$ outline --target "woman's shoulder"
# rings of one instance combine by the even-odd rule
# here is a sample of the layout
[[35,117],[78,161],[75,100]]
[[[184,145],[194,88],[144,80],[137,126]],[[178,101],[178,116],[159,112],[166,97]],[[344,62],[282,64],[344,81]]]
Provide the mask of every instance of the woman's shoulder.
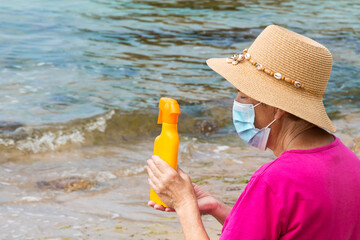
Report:
[[265,182],[271,185],[281,182],[285,182],[290,183],[295,182],[297,183],[302,182],[315,181],[319,178],[326,176],[331,172],[342,171],[352,166],[356,168],[360,167],[360,160],[350,149],[343,144],[339,138],[335,137],[334,141],[328,145],[310,149],[302,150],[292,150],[284,152],[277,159],[263,165],[252,176],[261,178]]

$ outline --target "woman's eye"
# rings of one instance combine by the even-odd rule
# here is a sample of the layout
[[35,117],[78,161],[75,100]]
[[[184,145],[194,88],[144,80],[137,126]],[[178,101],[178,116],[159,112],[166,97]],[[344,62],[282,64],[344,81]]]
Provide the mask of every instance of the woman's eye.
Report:
[[240,99],[246,99],[248,98],[244,96],[240,96]]

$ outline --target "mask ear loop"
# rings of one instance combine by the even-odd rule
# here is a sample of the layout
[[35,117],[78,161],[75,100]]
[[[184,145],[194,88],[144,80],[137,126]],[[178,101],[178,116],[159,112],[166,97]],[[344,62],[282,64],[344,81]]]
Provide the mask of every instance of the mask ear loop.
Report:
[[275,118],[273,121],[268,124],[265,128],[269,128],[269,126],[273,124],[276,120]]
[[[277,120],[275,118],[273,121],[268,124],[265,128],[267,128],[271,125]],[[260,102],[255,105],[252,107],[254,108],[262,103],[263,102]]]
[[252,107],[254,108],[261,104],[263,102],[260,102],[255,105]]

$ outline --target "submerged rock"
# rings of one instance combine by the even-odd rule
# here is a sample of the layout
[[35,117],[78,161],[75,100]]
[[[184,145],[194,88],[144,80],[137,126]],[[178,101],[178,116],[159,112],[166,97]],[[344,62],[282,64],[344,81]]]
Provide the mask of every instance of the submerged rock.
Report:
[[80,177],[70,177],[66,178],[62,178],[54,180],[41,180],[36,182],[37,187],[41,189],[62,190],[68,193],[70,192],[84,190],[89,190],[93,188],[96,184],[96,183],[86,179],[84,179]]
[[209,136],[210,134],[218,129],[218,124],[217,126],[216,122],[207,120],[200,120],[202,121],[198,121],[195,125],[195,127],[198,131],[206,136]]

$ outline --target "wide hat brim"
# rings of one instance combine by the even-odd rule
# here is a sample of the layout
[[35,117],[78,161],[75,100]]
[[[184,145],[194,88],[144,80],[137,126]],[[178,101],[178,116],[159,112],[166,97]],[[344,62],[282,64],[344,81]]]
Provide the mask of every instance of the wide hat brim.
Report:
[[206,61],[208,66],[227,80],[237,89],[254,99],[274,107],[279,108],[296,116],[331,132],[335,132],[337,130],[326,113],[321,96],[313,94],[298,88],[290,87],[288,83],[282,82],[267,74],[258,70],[250,63],[246,61],[240,63],[236,65],[230,64],[226,61],[226,58],[211,58]]

